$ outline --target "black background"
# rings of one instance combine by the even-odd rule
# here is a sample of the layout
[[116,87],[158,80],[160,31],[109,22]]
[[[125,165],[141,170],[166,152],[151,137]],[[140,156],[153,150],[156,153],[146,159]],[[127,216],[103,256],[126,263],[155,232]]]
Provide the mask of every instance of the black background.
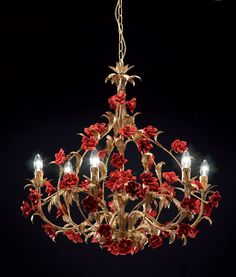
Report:
[[115,87],[104,84],[104,79],[110,71],[106,66],[114,65],[117,60],[117,29],[113,14],[116,1],[90,1],[74,4],[65,2],[61,4],[51,5],[39,2],[32,4],[13,4],[9,2],[1,10],[0,15],[1,47],[1,121],[2,175],[1,182],[1,247],[2,259],[1,276],[17,275],[34,276],[71,276],[145,276],[221,276],[228,273],[233,266],[233,255],[231,251],[235,242],[234,201],[235,184],[233,176],[234,168],[234,114],[232,101],[224,88],[224,30],[225,18],[223,1],[194,1],[186,3],[182,1],[165,1],[165,4],[155,1],[124,1],[125,19],[125,36],[128,47],[126,62],[135,66],[132,73],[142,76],[143,81],[137,83],[136,88],[127,88],[128,98],[137,97],[137,111],[143,112],[137,121],[139,127],[152,124],[165,131],[161,138],[162,142],[167,145],[177,137],[189,141],[191,153],[196,159],[192,166],[196,174],[201,159],[207,157],[213,173],[210,177],[212,183],[217,185],[223,197],[218,210],[213,213],[213,226],[209,227],[207,223],[201,223],[199,227],[201,231],[195,240],[190,240],[185,248],[178,243],[169,246],[166,242],[163,247],[155,251],[147,248],[134,256],[116,257],[94,245],[75,245],[60,237],[55,245],[42,231],[39,224],[32,225],[21,216],[20,206],[25,194],[23,188],[26,177],[31,178],[33,173],[32,164],[33,157],[38,152],[42,154],[46,162],[53,160],[55,154],[61,146],[68,152],[78,148],[81,139],[75,135],[85,127],[100,120],[100,115],[108,110],[107,98],[115,93]]

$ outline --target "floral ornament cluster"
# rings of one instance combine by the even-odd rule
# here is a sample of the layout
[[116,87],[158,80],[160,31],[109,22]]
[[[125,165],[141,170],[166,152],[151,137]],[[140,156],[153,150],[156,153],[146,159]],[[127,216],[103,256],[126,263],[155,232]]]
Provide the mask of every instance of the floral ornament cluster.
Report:
[[[66,154],[63,148],[59,150],[51,164],[58,168],[58,177],[54,180],[43,178],[43,172],[40,168],[34,177],[26,187],[29,193],[26,200],[22,202],[21,210],[24,217],[31,217],[32,222],[35,216],[39,216],[43,220],[42,229],[53,241],[61,234],[74,243],[78,244],[90,242],[95,243],[115,255],[135,254],[146,246],[156,249],[162,246],[167,239],[171,244],[177,239],[182,240],[184,245],[190,239],[195,238],[199,231],[197,227],[198,223],[205,219],[211,223],[211,216],[213,209],[218,207],[221,197],[218,191],[214,191],[212,185],[203,186],[201,182],[195,177],[186,182],[181,179],[182,170],[179,161],[179,155],[188,149],[187,142],[179,139],[174,140],[168,148],[164,147],[159,141],[159,137],[162,132],[156,127],[150,125],[143,128],[138,128],[135,123],[135,117],[140,113],[135,113],[136,103],[136,98],[127,100],[125,86],[119,88],[117,93],[109,98],[108,102],[112,111],[107,112],[103,115],[109,123],[96,123],[84,129],[84,133],[80,133],[82,140],[79,150]],[[133,161],[132,157],[127,158],[127,148],[131,143],[135,144],[140,160],[136,161],[142,169],[140,175],[130,168]],[[119,80],[133,82],[134,75],[130,77],[126,74],[127,68],[117,67],[115,72],[109,78],[116,84],[120,84]],[[91,154],[94,149],[98,149],[99,163],[90,168],[90,176],[80,174],[82,170],[88,169],[86,156]],[[167,153],[172,161],[180,167],[180,172],[164,170],[167,162],[160,160],[158,154],[162,151]],[[172,219],[166,222],[160,221],[160,216],[165,209],[176,206],[178,213]],[[71,212],[72,206],[77,209],[80,214],[81,222],[77,222]],[[69,172],[65,170],[70,161],[73,169]],[[54,220],[48,218],[48,212],[53,219],[55,214]]]

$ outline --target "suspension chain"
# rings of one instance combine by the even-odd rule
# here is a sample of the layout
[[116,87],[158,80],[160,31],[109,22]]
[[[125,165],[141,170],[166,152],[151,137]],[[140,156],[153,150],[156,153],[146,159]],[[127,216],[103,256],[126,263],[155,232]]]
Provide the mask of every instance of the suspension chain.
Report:
[[124,58],[126,54],[127,48],[126,49],[126,44],[123,33],[123,0],[117,0],[117,4],[115,10],[115,17],[117,22],[118,28],[119,41],[118,48],[118,54],[119,62],[121,62],[123,63]]

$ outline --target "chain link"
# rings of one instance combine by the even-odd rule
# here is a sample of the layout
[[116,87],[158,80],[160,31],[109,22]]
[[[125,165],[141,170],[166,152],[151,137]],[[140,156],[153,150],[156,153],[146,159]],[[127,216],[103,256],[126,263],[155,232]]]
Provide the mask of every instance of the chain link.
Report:
[[118,0],[117,3],[115,11],[115,17],[117,22],[118,28],[119,41],[118,48],[118,57],[120,62],[123,62],[124,58],[126,54],[127,49],[126,48],[126,44],[123,33],[123,0]]

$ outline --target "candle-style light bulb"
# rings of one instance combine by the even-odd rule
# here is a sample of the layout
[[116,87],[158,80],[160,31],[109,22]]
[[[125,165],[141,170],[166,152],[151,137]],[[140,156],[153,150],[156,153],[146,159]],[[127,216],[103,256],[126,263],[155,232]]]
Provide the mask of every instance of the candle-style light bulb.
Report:
[[203,176],[208,176],[209,172],[209,165],[207,161],[208,160],[203,160],[203,161],[200,167],[200,175]]
[[64,168],[64,172],[65,174],[69,173],[69,174],[73,172],[73,167],[70,161],[69,161],[65,164]]
[[182,170],[184,168],[189,168],[190,170],[191,166],[191,158],[189,153],[186,149],[183,153],[181,161]]
[[98,152],[96,148],[94,148],[91,153],[90,156],[90,166],[93,167],[98,167],[100,162],[99,156]]
[[33,162],[35,171],[41,171],[43,168],[43,161],[40,155],[38,154],[37,154],[34,159],[34,164]]

